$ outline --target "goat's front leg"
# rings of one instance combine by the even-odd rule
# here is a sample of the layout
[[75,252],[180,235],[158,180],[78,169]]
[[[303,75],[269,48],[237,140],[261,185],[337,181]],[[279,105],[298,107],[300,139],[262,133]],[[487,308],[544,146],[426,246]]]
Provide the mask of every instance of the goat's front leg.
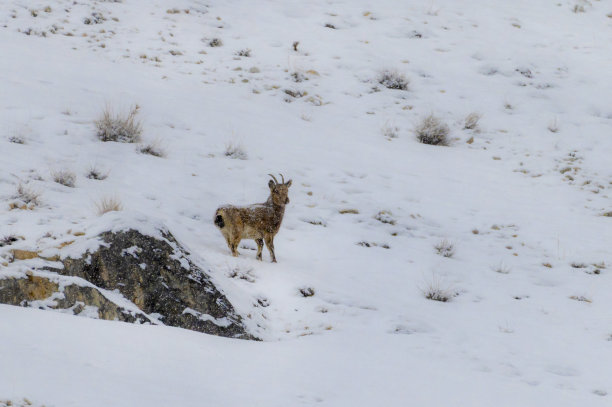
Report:
[[239,253],[238,254],[237,248],[239,244],[241,239],[239,237],[238,239],[234,239],[232,240],[230,248],[232,253],[232,256],[237,257],[238,257]]
[[273,236],[266,236],[265,239],[265,243],[270,253],[271,259],[272,257],[272,262],[275,263],[277,262],[276,259],[274,251]]
[[260,239],[255,239],[258,249],[256,258],[261,261],[262,259],[262,252],[264,243],[263,239],[259,238]]

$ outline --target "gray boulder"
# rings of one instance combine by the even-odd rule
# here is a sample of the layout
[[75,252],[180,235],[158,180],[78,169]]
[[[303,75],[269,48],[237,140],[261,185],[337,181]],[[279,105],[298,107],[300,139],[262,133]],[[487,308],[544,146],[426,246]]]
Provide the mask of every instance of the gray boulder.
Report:
[[208,273],[190,261],[189,254],[169,232],[161,232],[161,239],[146,235],[135,230],[102,233],[99,238],[103,242],[95,252],[87,252],[82,257],[59,260],[64,267],[44,267],[45,273],[30,273],[24,278],[7,278],[0,281],[0,302],[9,304],[66,310],[71,310],[75,314],[97,310],[97,318],[139,323],[162,324],[225,337],[257,339],[250,335],[232,305],[213,283]]

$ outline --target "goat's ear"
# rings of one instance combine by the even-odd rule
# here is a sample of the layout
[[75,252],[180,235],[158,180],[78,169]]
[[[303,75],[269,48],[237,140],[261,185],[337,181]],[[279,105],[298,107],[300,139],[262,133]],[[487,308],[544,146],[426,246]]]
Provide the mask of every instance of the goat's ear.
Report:
[[292,180],[290,180],[286,183],[287,187],[290,187],[292,183]]
[[269,188],[272,190],[274,188],[275,184],[273,180],[270,180],[268,184]]

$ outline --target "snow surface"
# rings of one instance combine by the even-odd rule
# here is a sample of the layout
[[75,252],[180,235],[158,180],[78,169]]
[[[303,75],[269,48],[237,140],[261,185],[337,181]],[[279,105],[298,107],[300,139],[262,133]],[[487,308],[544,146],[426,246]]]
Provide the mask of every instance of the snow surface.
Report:
[[[322,405],[609,406],[612,388],[611,242],[610,205],[612,129],[612,4],[608,1],[337,1],[150,1],[5,0],[0,8],[0,201],[0,234],[19,236],[18,242],[0,248],[2,278],[23,274],[42,260],[9,262],[11,249],[41,250],[44,255],[76,256],[101,244],[94,238],[102,231],[133,227],[154,234],[167,227],[192,254],[192,261],[208,271],[261,342],[240,341],[161,326],[139,326],[0,305],[0,399],[23,400],[46,406],[252,406]],[[255,261],[255,243],[244,240],[240,258],[233,258],[211,219],[219,204],[245,205],[266,201],[268,172],[294,179],[283,225],[274,242],[279,264]],[[138,103],[146,144],[156,141],[167,153],[161,158],[139,153],[136,145],[97,141],[94,124],[106,105],[124,111]],[[451,126],[449,147],[418,144],[412,129],[430,112]],[[40,194],[40,205],[31,210],[9,209],[20,184]],[[385,89],[376,79],[385,70],[403,73],[410,83],[407,91]],[[125,210],[98,216],[95,204],[107,196],[119,198]],[[77,175],[74,189],[53,182],[53,172],[69,170]],[[436,286],[451,298],[445,303],[426,299],[423,292]],[[438,256],[434,247],[445,239],[455,245],[452,257]],[[474,111],[483,115],[476,130],[463,129],[465,117]],[[85,178],[92,165],[109,176],[103,181]],[[245,154],[234,159],[225,155],[228,146],[239,146]],[[314,296],[304,297],[299,290],[314,288]],[[215,37],[223,41],[220,47],[208,46]],[[248,48],[252,56],[236,56]]]

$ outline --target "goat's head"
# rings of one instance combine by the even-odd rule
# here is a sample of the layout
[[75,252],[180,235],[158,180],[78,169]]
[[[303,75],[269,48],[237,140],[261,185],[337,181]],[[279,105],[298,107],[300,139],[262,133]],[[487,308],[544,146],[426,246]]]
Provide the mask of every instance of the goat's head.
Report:
[[284,205],[289,203],[288,192],[289,188],[292,184],[292,180],[285,182],[283,174],[280,174],[282,181],[280,184],[278,181],[272,174],[268,174],[273,178],[269,181],[268,185],[270,189],[272,202],[276,205]]

